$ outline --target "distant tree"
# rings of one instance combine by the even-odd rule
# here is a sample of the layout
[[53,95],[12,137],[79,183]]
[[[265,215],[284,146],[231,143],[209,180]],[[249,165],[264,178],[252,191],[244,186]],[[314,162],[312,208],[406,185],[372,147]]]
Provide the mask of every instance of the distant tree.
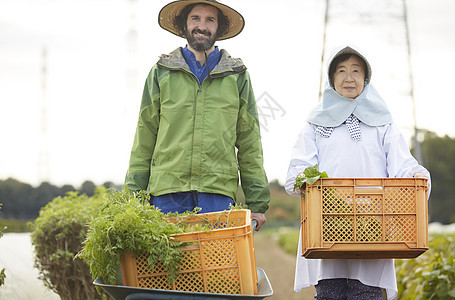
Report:
[[68,192],[72,192],[77,190],[71,185],[67,184],[65,185],[63,185],[59,190],[59,195],[64,195],[68,193]]
[[28,219],[30,214],[30,210],[29,209],[31,201],[31,194],[33,190],[33,186],[21,182],[11,178],[4,181],[0,181],[0,199],[3,204],[3,210],[2,217],[7,218],[11,218]]
[[80,194],[84,194],[90,197],[94,195],[95,193],[96,186],[93,182],[89,181],[84,181],[82,185],[79,191],[80,191]]
[[[434,132],[429,131],[425,131],[423,140],[421,143],[421,151],[423,159],[423,164],[430,172],[432,181],[432,185],[429,206],[430,221],[436,222],[440,222],[444,224],[455,222],[455,189],[454,185],[455,181],[455,139],[446,135],[442,137],[437,136]],[[414,147],[410,150],[414,151]]]
[[300,198],[291,196],[285,192],[284,186],[280,184],[278,180],[275,179],[269,183],[269,185],[271,196],[271,200],[269,204],[269,210],[267,213],[267,221],[269,226],[274,223],[279,226],[282,225],[288,225],[293,226],[299,224],[300,220]]
[[107,189],[115,188],[116,189],[120,190],[122,189],[122,185],[117,185],[114,183],[110,181],[108,181],[104,183],[103,183],[102,187],[103,186]]
[[[0,274],[0,286],[4,285],[4,283],[6,278],[5,269],[3,269],[5,268],[1,269]],[[3,228],[0,227],[0,239],[3,235]],[[1,210],[2,203],[0,203],[0,208]]]
[[[57,187],[52,185],[48,182],[43,182],[36,188],[35,188],[32,194],[33,204],[30,208],[34,211],[38,210],[38,212],[40,208],[44,206],[55,197],[57,196],[58,192],[59,192]],[[38,216],[37,214],[36,217]]]
[[30,195],[28,202],[28,206],[26,206],[28,218],[26,219],[33,219],[39,216],[39,210],[56,197],[63,196],[68,192],[76,190],[72,186],[66,185],[62,189],[48,182],[42,182],[37,188],[33,189]]
[[30,220],[35,218],[38,216],[40,208],[44,206],[55,197],[63,196],[68,192],[77,190],[71,185],[65,185],[61,187],[58,187],[47,182],[43,182],[36,189],[29,184],[24,183],[12,178],[8,178],[7,180],[0,180],[0,201],[4,204],[3,209],[2,218],[9,219],[13,219]]

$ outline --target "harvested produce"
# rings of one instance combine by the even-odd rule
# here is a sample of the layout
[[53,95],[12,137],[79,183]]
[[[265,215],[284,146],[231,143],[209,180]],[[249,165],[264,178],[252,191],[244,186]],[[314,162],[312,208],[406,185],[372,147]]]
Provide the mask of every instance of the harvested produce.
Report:
[[[312,167],[308,167],[301,173],[297,176],[294,186],[294,191],[297,189],[301,191],[305,189],[307,183],[311,185],[315,183],[318,179],[323,178],[328,178],[328,176],[326,172],[320,172],[318,168],[318,164],[316,164]],[[302,192],[302,196],[305,200],[305,196]]]

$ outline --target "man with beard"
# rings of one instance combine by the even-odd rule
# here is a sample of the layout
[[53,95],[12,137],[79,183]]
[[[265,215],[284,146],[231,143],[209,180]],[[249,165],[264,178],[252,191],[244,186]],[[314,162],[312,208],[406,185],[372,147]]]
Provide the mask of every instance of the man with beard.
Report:
[[252,213],[252,219],[258,220],[257,231],[264,223],[270,195],[267,178],[264,169],[257,109],[250,78],[245,66],[240,59],[231,57],[226,50],[215,47],[215,41],[227,39],[238,35],[244,28],[244,18],[235,10],[214,0],[182,0],[172,2],[163,7],[159,14],[159,23],[162,28],[187,40],[187,45],[161,57],[149,73],[144,88],[138,122],[125,183],[131,191],[146,190],[151,194],[151,204],[165,213],[191,211],[198,206],[203,213],[228,209],[236,201],[239,179],[239,173],[246,204]]

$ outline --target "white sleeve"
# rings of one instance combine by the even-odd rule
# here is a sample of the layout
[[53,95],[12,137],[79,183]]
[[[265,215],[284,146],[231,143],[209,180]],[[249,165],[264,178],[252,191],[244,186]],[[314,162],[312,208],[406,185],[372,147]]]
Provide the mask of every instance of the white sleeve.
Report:
[[392,123],[385,134],[384,145],[387,157],[387,170],[389,177],[407,177],[412,178],[417,173],[421,173],[428,179],[429,191],[428,195],[430,194],[431,186],[431,179],[429,171],[418,163],[416,159],[412,155],[402,135],[396,126]]
[[298,175],[302,172],[308,167],[313,166],[318,162],[317,154],[315,130],[310,123],[306,122],[304,127],[298,136],[295,144],[292,151],[291,158],[289,166],[286,180],[285,185],[285,189],[288,194],[295,196],[299,196],[298,191],[294,191],[294,187],[295,181]]

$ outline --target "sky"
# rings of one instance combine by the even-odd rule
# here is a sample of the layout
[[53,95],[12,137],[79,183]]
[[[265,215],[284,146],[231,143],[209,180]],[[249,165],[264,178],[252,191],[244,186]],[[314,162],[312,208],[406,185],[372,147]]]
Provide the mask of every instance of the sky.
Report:
[[[87,179],[99,185],[109,181],[122,185],[127,168],[145,78],[159,56],[185,44],[185,40],[163,30],[157,25],[158,12],[169,1],[151,0],[0,0],[0,142],[0,180],[11,178],[33,185],[48,181],[56,185],[70,184],[78,187]],[[231,6],[242,14],[247,24],[240,36],[216,43],[235,57],[241,57],[250,73],[258,107],[264,155],[264,166],[269,180],[285,181],[292,148],[310,110],[318,103],[322,67],[325,71],[325,58],[333,47],[345,43],[357,45],[363,50],[373,69],[372,82],[387,103],[397,124],[410,145],[414,125],[455,138],[455,126],[450,124],[455,106],[453,93],[447,92],[455,81],[455,2],[451,0],[406,0],[411,59],[408,60],[402,1],[394,0],[385,1],[361,0],[330,1],[328,20],[324,38],[325,0],[286,0],[278,2],[269,0],[224,0],[224,4]],[[414,98],[409,97],[412,81]]]

